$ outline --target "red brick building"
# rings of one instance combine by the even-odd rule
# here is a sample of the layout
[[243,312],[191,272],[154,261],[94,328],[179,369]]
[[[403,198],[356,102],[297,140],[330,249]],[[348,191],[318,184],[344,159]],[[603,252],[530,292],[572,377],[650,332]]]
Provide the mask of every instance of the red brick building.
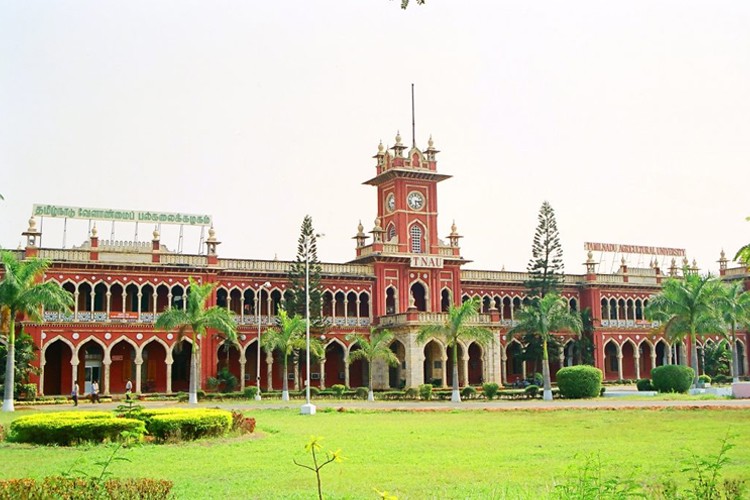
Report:
[[[32,216],[26,235],[27,248],[17,251],[20,258],[38,256],[53,262],[44,280],[55,281],[75,296],[75,307],[67,313],[44,312],[45,323],[23,325],[40,348],[39,392],[46,395],[69,394],[73,378],[85,382],[86,393],[92,380],[99,379],[103,393],[122,393],[129,378],[138,392],[173,392],[187,389],[191,345],[187,339],[178,349],[176,335],[154,330],[154,319],[168,307],[182,307],[189,277],[218,285],[210,304],[228,308],[237,320],[241,349],[225,347],[221,338],[211,335],[201,341],[201,383],[227,365],[244,386],[254,385],[259,367],[261,389],[280,388],[284,375],[297,387],[305,377],[304,355],[283,374],[279,355],[263,352],[258,368],[257,338],[274,320],[288,290],[289,262],[223,258],[218,255],[216,233],[210,228],[204,255],[189,255],[168,251],[156,230],[150,243],[101,241],[94,226],[85,244],[72,249],[38,247],[41,235]],[[325,359],[311,366],[312,384],[322,387],[340,383],[355,387],[364,384],[368,367],[359,362],[348,364],[349,344],[344,336],[353,331],[368,333],[370,326],[385,326],[397,334],[391,348],[402,362],[398,367],[373,366],[377,387],[415,386],[426,381],[451,385],[452,362],[439,338],[420,345],[415,335],[421,325],[440,321],[451,302],[474,296],[482,298],[482,313],[477,321],[498,334],[487,347],[472,343],[460,345],[460,385],[488,382],[509,383],[525,377],[534,369],[520,360],[521,344],[504,338],[525,298],[526,272],[466,270],[459,244],[460,237],[455,224],[444,242],[437,233],[438,196],[437,184],[451,176],[438,173],[434,146],[431,138],[426,150],[405,147],[398,136],[395,145],[387,152],[381,144],[375,157],[376,175],[365,183],[377,188],[377,218],[368,236],[359,225],[354,259],[347,263],[322,263],[323,313],[331,325],[321,339],[326,347]],[[648,268],[630,269],[624,262],[615,274],[599,274],[590,253],[583,274],[566,276],[562,293],[573,310],[591,309],[595,363],[609,380],[648,377],[652,367],[689,360],[685,347],[673,345],[652,331],[653,325],[644,318],[644,308],[666,275],[679,273],[675,263],[665,272],[654,261]],[[748,268],[729,269],[723,255],[719,263],[723,279],[750,282]],[[748,374],[748,337],[744,332],[737,338],[741,373]],[[560,358],[552,362],[552,371],[575,362],[569,338],[565,340]],[[720,336],[710,336],[700,342],[718,342]]]

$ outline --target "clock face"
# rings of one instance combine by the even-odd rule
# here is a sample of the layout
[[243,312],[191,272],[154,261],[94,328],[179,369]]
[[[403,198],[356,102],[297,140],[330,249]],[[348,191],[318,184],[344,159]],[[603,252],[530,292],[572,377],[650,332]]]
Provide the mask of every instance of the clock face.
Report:
[[393,194],[389,194],[387,198],[386,203],[386,207],[389,212],[390,212],[394,211],[395,207],[395,198]]
[[424,198],[422,194],[416,191],[410,193],[407,197],[407,203],[410,208],[414,210],[421,210],[424,205]]

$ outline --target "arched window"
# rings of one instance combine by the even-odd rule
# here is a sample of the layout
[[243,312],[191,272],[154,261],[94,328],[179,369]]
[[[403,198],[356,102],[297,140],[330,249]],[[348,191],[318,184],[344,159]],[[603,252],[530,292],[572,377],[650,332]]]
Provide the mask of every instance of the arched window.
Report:
[[396,229],[394,224],[390,223],[387,228],[387,241],[393,241],[396,236]]
[[415,224],[410,228],[411,244],[411,253],[423,253],[422,242],[422,230],[420,226]]

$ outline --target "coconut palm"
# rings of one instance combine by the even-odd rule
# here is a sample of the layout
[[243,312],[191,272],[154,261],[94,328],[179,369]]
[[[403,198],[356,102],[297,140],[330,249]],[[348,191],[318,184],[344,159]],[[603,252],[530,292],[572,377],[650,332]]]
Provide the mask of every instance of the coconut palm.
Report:
[[[750,267],[750,243],[740,248],[734,258],[735,261],[741,262]],[[750,222],[750,216],[745,219]]]
[[[281,308],[277,320],[277,326],[268,329],[263,339],[263,347],[270,351],[277,350],[281,352],[283,359],[282,401],[289,401],[288,379],[288,359],[290,355],[306,347],[305,337],[306,327],[305,321],[302,317],[295,315],[289,316],[287,311]],[[323,353],[323,347],[319,340],[311,337],[310,342],[311,354],[317,357],[322,357]]]
[[543,395],[544,400],[552,400],[551,381],[548,345],[554,336],[554,332],[571,332],[580,337],[583,327],[580,315],[569,311],[567,302],[556,293],[549,293],[542,298],[534,297],[529,304],[522,307],[515,315],[516,324],[505,334],[508,340],[520,335],[529,334],[538,336],[542,342],[542,355]]
[[179,308],[171,308],[160,314],[155,324],[156,329],[167,331],[177,330],[178,342],[188,335],[192,342],[191,352],[189,384],[189,404],[197,404],[197,393],[198,385],[197,370],[199,355],[199,349],[198,338],[206,336],[209,330],[213,330],[221,334],[228,340],[237,343],[237,334],[235,322],[226,308],[215,306],[207,308],[206,304],[212,295],[216,284],[212,283],[200,284],[190,277],[187,297],[187,303],[185,309]]
[[349,360],[354,361],[361,359],[367,361],[368,365],[368,401],[374,401],[374,396],[372,380],[373,378],[373,372],[372,368],[374,360],[381,359],[391,366],[398,366],[399,361],[390,348],[390,344],[395,335],[387,329],[379,330],[371,327],[369,339],[360,334],[352,333],[346,336],[348,341],[353,341],[353,345],[359,346],[359,350],[350,351]]
[[443,324],[426,325],[420,328],[417,338],[417,342],[424,343],[432,337],[444,339],[446,347],[452,348],[452,402],[461,402],[458,378],[458,345],[461,340],[475,340],[481,345],[485,345],[491,342],[494,334],[489,330],[482,327],[466,324],[479,315],[480,301],[475,297],[458,306],[451,305],[447,313],[447,318]]
[[3,277],[0,283],[0,307],[2,311],[2,333],[6,336],[7,344],[7,353],[4,384],[4,395],[2,411],[14,412],[15,350],[16,336],[15,331],[17,316],[21,315],[32,322],[42,322],[41,309],[56,310],[70,309],[74,304],[73,296],[53,281],[39,282],[49,265],[48,261],[34,258],[20,261],[11,252],[2,252],[1,256],[3,271]]
[[690,343],[691,359],[690,365],[694,371],[694,388],[698,384],[697,335],[724,333],[725,329],[719,306],[722,294],[722,285],[720,281],[711,275],[701,276],[695,273],[686,273],[682,279],[670,278],[664,284],[660,293],[652,298],[645,310],[647,318],[658,321],[662,323],[658,330],[664,334],[669,341],[679,341],[687,337]]
[[731,374],[734,382],[739,382],[739,367],[738,358],[736,350],[736,330],[738,326],[746,326],[750,325],[750,292],[745,291],[744,283],[740,281],[729,283],[725,283],[722,288],[722,294],[721,299],[718,304],[719,310],[728,330],[727,340],[730,342],[730,350],[732,358],[731,369]]

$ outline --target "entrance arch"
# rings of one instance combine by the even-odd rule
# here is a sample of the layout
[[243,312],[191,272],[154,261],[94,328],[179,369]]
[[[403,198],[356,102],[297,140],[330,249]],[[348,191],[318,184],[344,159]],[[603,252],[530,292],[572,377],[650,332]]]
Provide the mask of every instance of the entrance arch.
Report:
[[[172,350],[173,360],[172,373],[171,380],[172,390],[176,392],[187,392],[189,389],[190,365],[192,350],[192,343],[186,339],[175,344]],[[148,347],[152,347],[154,343],[150,343]],[[145,362],[145,348],[144,350],[144,364]]]
[[393,389],[399,389],[405,387],[405,375],[403,371],[405,358],[405,346],[398,340],[394,338],[389,347],[391,351],[398,358],[399,362],[397,366],[389,366],[389,387]]
[[131,341],[124,337],[112,344],[110,351],[110,358],[111,362],[110,371],[110,393],[124,393],[126,384],[128,380],[133,381],[135,373],[136,348]]
[[426,344],[423,351],[424,355],[423,371],[424,383],[431,384],[436,387],[444,387],[446,384],[444,356],[444,348],[439,342],[433,339]]
[[512,340],[506,347],[506,381],[511,384],[522,380],[525,376],[522,345],[516,340]]
[[484,381],[483,372],[482,349],[476,342],[472,342],[468,348],[469,360],[468,381],[468,385],[481,385]]
[[62,338],[59,337],[44,346],[42,356],[45,361],[44,368],[44,384],[42,391],[44,395],[59,395],[70,394],[72,386],[72,376],[71,361],[73,354],[73,349],[71,344]]
[[100,386],[100,392],[103,392],[103,371],[104,349],[99,340],[94,337],[91,337],[78,346],[77,351],[78,362],[77,377],[81,394],[90,394],[92,390],[92,384],[95,380]]
[[[230,374],[236,378],[236,386],[231,389],[235,391],[239,390],[241,377],[240,360],[240,352],[236,344],[233,342],[225,340],[225,341],[221,343],[217,349],[217,376],[224,368],[228,368]],[[219,390],[227,390],[226,387],[220,387]]]
[[325,352],[325,383],[327,388],[337,384],[345,385],[346,378],[345,373],[346,368],[345,361],[345,348],[341,343],[336,340],[332,340],[326,345]]
[[[411,299],[409,300],[413,300],[413,306],[419,311],[426,311],[427,301],[427,289],[421,282],[416,282],[411,285],[410,291]],[[412,305],[410,302],[410,308]]]

